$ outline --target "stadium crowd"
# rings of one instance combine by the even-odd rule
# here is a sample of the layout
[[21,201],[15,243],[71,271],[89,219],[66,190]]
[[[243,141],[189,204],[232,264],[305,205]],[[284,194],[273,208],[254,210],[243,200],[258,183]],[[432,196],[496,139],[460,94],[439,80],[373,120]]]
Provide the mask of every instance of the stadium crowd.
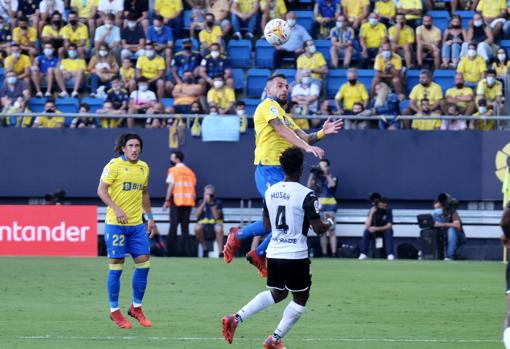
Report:
[[[112,115],[135,114],[236,114],[243,116],[249,112],[237,83],[245,77],[234,76],[228,49],[230,42],[242,40],[258,43],[266,23],[273,18],[284,18],[290,26],[292,34],[288,42],[275,48],[272,60],[273,68],[294,68],[295,76],[288,76],[291,86],[289,112],[297,118],[307,115],[385,115],[384,120],[347,120],[347,129],[364,129],[368,128],[433,130],[496,129],[496,121],[436,120],[434,115],[465,115],[488,116],[501,114],[504,107],[504,82],[510,64],[507,51],[501,41],[510,36],[510,0],[453,0],[448,3],[426,0],[321,0],[306,3],[295,0],[30,0],[0,0],[0,51],[3,70],[0,95],[3,113],[38,112],[56,113],[55,117],[2,117],[0,126],[17,127],[168,127],[176,119],[148,118],[141,123],[134,118],[67,118],[59,106],[72,104],[78,111]],[[320,127],[321,119],[302,119],[298,122],[303,129]],[[426,116],[431,119],[398,121],[393,117],[400,114]],[[329,40],[329,47],[321,52],[316,45],[316,40]],[[445,72],[446,84],[433,82],[437,72]],[[303,10],[308,10],[310,26],[301,25]],[[357,68],[371,71],[370,76],[359,79]],[[448,11],[437,11],[438,3],[447,7]]]

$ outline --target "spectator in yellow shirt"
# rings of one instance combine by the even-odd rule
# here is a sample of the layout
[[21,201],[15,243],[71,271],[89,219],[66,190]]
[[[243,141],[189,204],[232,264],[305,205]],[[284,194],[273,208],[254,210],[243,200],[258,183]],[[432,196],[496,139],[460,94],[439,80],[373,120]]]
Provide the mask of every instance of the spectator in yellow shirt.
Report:
[[182,0],[155,0],[154,10],[157,15],[163,16],[166,25],[170,26],[172,29],[172,33],[174,38],[180,38],[183,24],[182,19],[182,15],[183,9]]
[[51,43],[54,47],[58,48],[63,46],[63,39],[60,30],[63,26],[62,15],[58,12],[55,11],[51,16],[48,24],[44,25],[41,34],[41,47],[45,43]]
[[360,83],[357,79],[358,77],[356,69],[352,68],[348,70],[347,75],[348,82],[344,83],[339,89],[339,90],[335,97],[335,102],[338,114],[352,115],[352,108],[355,103],[360,103],[365,109],[368,104],[369,99],[368,97],[368,93],[364,84]]
[[493,106],[492,107],[495,112],[495,115],[500,115],[500,112],[504,109],[503,94],[503,86],[501,82],[496,79],[496,71],[491,69],[487,71],[486,78],[481,80],[478,85],[476,93],[478,100],[482,99],[486,100],[489,107]]
[[375,95],[375,86],[380,83],[383,82],[393,87],[396,93],[403,96],[402,66],[402,60],[400,56],[392,51],[391,48],[390,43],[387,42],[382,45],[380,54],[376,56],[374,67],[376,74],[372,81],[371,94]]
[[223,77],[219,76],[214,78],[213,87],[207,92],[207,101],[210,106],[215,106],[218,108],[219,114],[233,114],[234,112],[235,94],[233,89],[225,85]]
[[78,97],[79,95],[78,91],[82,84],[87,67],[84,59],[78,57],[78,53],[76,45],[70,43],[67,53],[67,57],[61,61],[59,69],[54,69],[55,78],[59,87],[61,90],[59,96],[64,98],[69,96],[66,89],[66,82],[73,86],[73,90],[70,97]]
[[451,13],[454,13],[458,11],[456,10],[475,10],[477,5],[478,5],[479,0],[451,0],[450,5]]
[[[428,131],[435,130],[439,129],[441,125],[441,121],[437,119],[417,119],[412,121],[412,129],[424,131]],[[433,110],[430,106],[429,99],[425,98],[420,101],[419,108],[415,116],[429,117],[427,116],[437,115],[439,114],[433,112]],[[409,121],[408,119],[404,121]]]
[[21,47],[15,43],[11,45],[11,54],[5,59],[4,64],[5,72],[7,73],[11,71],[15,73],[16,78],[19,80],[24,80],[28,87],[30,84],[29,72],[31,65],[31,59],[26,55],[21,53]]
[[497,52],[497,56],[495,61],[492,65],[492,69],[496,70],[497,76],[500,80],[501,79],[505,78],[508,72],[508,70],[510,66],[510,62],[505,48],[499,48]]
[[409,69],[412,68],[412,62],[413,46],[415,42],[415,35],[413,30],[410,26],[406,25],[405,15],[398,13],[395,18],[396,24],[389,28],[388,32],[391,43],[392,49],[395,52],[402,51],[405,59],[406,65]]
[[202,54],[203,56],[209,53],[210,47],[213,43],[217,43],[222,47],[222,41],[221,39],[223,34],[220,26],[215,24],[215,19],[213,14],[207,13],[205,19],[206,19],[205,24],[203,28],[199,34],[199,42],[200,40]]
[[307,73],[311,74],[312,82],[320,86],[324,77],[328,71],[327,63],[322,53],[316,51],[316,47],[313,40],[307,40],[304,44],[304,50],[306,51],[297,58],[297,72],[296,76],[298,81],[300,81],[303,74]]
[[361,26],[359,37],[360,44],[362,48],[361,56],[361,65],[366,68],[368,67],[371,59],[374,59],[379,52],[379,50],[382,44],[387,38],[387,31],[385,26],[381,23],[379,23],[378,15],[374,12],[372,12],[369,17],[369,20]]
[[65,52],[69,49],[70,44],[74,44],[76,46],[78,54],[80,58],[85,58],[85,56],[89,46],[89,34],[87,26],[79,22],[77,12],[71,11],[68,18],[68,24],[61,29],[60,33],[64,40],[64,47],[59,49],[59,57],[62,58],[65,56]]
[[[260,0],[260,9],[262,13],[261,22],[261,31],[263,32],[266,24],[272,19],[276,18],[285,19],[285,15],[287,14],[287,8],[284,0]],[[219,1],[221,0],[216,0]]]
[[476,13],[473,17],[473,21],[471,21],[467,30],[466,31],[466,38],[461,51],[461,57],[464,57],[467,53],[468,48],[470,43],[476,44],[475,49],[482,58],[487,61],[491,58],[492,54],[492,45],[494,42],[494,36],[493,31],[490,26],[485,23],[480,13]]
[[405,14],[406,20],[409,26],[413,28],[417,28],[418,24],[420,21],[422,16],[423,6],[422,0],[399,0],[398,3],[398,9],[397,11]]
[[[443,93],[440,86],[432,81],[432,75],[430,71],[425,69],[420,71],[419,80],[419,84],[414,86],[409,96],[410,102],[409,108],[406,108],[403,112],[404,115],[412,115],[420,112],[420,107],[422,99],[427,99],[429,104],[428,105],[431,111],[435,111],[439,109],[441,100],[443,99]],[[410,125],[409,120],[404,120],[404,127],[409,129]]]
[[462,73],[456,73],[455,78],[455,87],[449,88],[446,92],[446,97],[441,103],[441,109],[443,114],[447,114],[449,105],[456,105],[459,109],[462,115],[471,115],[475,112],[476,108],[475,100],[473,90],[469,87],[465,86],[464,77]]
[[52,99],[48,99],[45,104],[44,113],[50,114],[55,113],[55,116],[38,116],[35,120],[33,127],[36,128],[63,128],[65,120],[63,116],[56,116],[62,113],[56,110],[55,101]]
[[476,8],[477,11],[481,12],[484,21],[490,26],[494,33],[494,37],[499,37],[500,33],[501,34],[507,13],[507,0],[480,0]]
[[429,15],[425,15],[423,18],[423,25],[416,29],[417,51],[417,57],[418,65],[423,67],[423,61],[427,54],[432,54],[434,62],[434,67],[436,70],[440,68],[441,60],[441,52],[440,48],[442,38],[440,29],[434,26],[433,25],[432,17]]
[[[496,120],[477,120],[469,122],[470,129],[473,129],[483,131],[488,131],[496,129]],[[479,99],[478,102],[478,112],[472,115],[475,116],[494,116],[494,110],[488,108],[487,101],[484,99]]]
[[391,0],[377,0],[373,11],[379,15],[380,22],[384,24],[388,28],[390,24],[394,23],[395,17],[397,13],[397,7],[395,3]]
[[257,23],[259,6],[259,0],[233,0],[231,8],[231,20],[234,32],[233,37],[241,40],[241,24],[245,24],[247,27],[247,31],[245,35],[245,38],[250,40],[253,39],[253,34],[255,31]]
[[96,28],[96,18],[97,14],[98,0],[71,0],[71,9],[77,12],[80,22],[85,25],[88,25],[89,33],[94,33]]
[[[144,55],[139,57],[136,64],[136,77],[145,77],[148,81],[149,89],[157,92],[158,98],[165,98],[165,88],[172,89],[171,82],[165,82],[164,78],[166,67],[164,58],[156,54],[153,44],[148,41],[145,45]],[[129,89],[134,90],[135,86],[131,85]]]
[[363,22],[369,15],[369,4],[370,6],[369,0],[343,0],[342,3],[343,13],[347,18],[351,27],[355,30],[358,30]]
[[457,72],[463,73],[466,84],[470,87],[475,87],[477,83],[481,80],[483,74],[487,69],[486,61],[482,57],[477,54],[476,48],[476,44],[470,43],[468,46],[467,56],[464,56],[461,60],[457,68]]
[[31,59],[34,59],[38,52],[36,48],[36,42],[38,37],[37,30],[33,27],[29,26],[27,17],[23,16],[18,20],[18,27],[14,28],[12,34],[12,38],[14,43],[18,44],[21,49],[24,53],[28,53]]

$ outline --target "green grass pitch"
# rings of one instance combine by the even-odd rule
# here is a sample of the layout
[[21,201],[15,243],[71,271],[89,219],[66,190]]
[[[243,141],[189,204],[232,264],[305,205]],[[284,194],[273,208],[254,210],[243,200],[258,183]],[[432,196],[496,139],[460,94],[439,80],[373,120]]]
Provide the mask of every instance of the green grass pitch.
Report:
[[[0,348],[13,349],[105,348],[236,349],[262,348],[262,342],[273,331],[280,319],[286,301],[256,315],[238,327],[233,345],[228,345],[221,336],[221,319],[223,315],[234,312],[265,288],[265,279],[260,278],[253,267],[240,258],[227,265],[222,260],[204,259],[153,259],[144,306],[145,313],[153,322],[153,328],[140,328],[137,323],[132,330],[118,330],[108,318],[106,283],[107,262],[105,258],[83,259],[43,258],[0,258],[0,310]],[[504,293],[504,265],[500,263],[456,262],[366,261],[319,259],[312,261],[313,285],[306,312],[284,341],[288,349],[475,349],[503,348],[501,341],[502,325],[506,304]],[[132,260],[126,264],[122,280],[121,306],[125,314],[131,298]]]

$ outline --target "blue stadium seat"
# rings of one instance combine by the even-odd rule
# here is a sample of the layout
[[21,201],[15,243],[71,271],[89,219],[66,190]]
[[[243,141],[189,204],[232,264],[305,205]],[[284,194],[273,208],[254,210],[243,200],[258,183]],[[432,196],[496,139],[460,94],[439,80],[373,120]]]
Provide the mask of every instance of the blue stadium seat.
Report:
[[246,114],[249,115],[253,115],[258,105],[261,101],[259,98],[246,98],[242,100],[246,105]]
[[[182,39],[179,39],[175,41],[174,50],[174,52],[178,52],[183,50],[182,43]],[[197,39],[196,38],[192,38],[192,48],[194,51],[198,51],[199,49],[199,43]]]
[[372,69],[359,69],[357,70],[358,74],[358,81],[364,84],[368,92],[369,91],[370,91],[373,78],[375,74],[374,70]]
[[90,109],[90,113],[97,113],[95,112],[99,109],[102,109],[104,102],[104,98],[102,98],[84,97],[81,101],[81,103],[84,103],[89,105]]
[[333,70],[329,70],[327,77],[327,97],[330,98],[334,98],[340,87],[343,84],[347,81],[347,70],[345,69],[331,69]]
[[503,48],[508,52],[510,48],[510,40],[501,40],[499,43],[500,47]]
[[296,71],[298,70],[294,69],[276,69],[274,72],[274,74],[282,74],[286,76],[288,83],[292,85],[295,81]]
[[409,108],[410,102],[410,100],[408,99],[404,99],[404,100],[400,102],[400,113],[402,114],[405,109],[408,108]]
[[[80,102],[78,98],[56,98],[55,101],[56,109],[62,113],[64,114],[67,113],[77,113],[79,110],[79,104]],[[71,124],[74,117],[66,117],[65,120],[65,125],[68,126]]]
[[469,23],[472,19],[475,13],[475,11],[470,11],[472,10],[467,11],[456,11],[456,14],[460,16],[462,19],[462,24],[463,28],[467,29],[469,25]]
[[250,40],[231,40],[228,45],[227,51],[230,59],[231,65],[234,68],[245,68],[251,66],[251,60],[252,44]]
[[241,69],[234,68],[233,70],[232,68],[232,77],[234,81],[234,86],[235,90],[242,90],[244,87],[244,71]]
[[192,17],[191,10],[185,10],[183,13],[183,22],[184,28],[185,30],[189,30],[192,22]]
[[420,70],[408,70],[406,74],[406,80],[405,78],[406,84],[406,89],[405,93],[408,95],[411,91],[415,85],[419,84],[419,76]]
[[5,70],[2,66],[0,69],[0,86],[2,86],[5,78]]
[[248,69],[246,92],[247,97],[256,98],[260,98],[265,87],[266,82],[270,75],[270,71],[267,69]]
[[44,106],[46,102],[46,98],[36,98],[34,97],[30,99],[29,103],[29,107],[30,111],[35,112],[43,112],[44,110]]
[[310,35],[312,35],[312,33],[314,18],[313,11],[294,11],[296,15],[296,17],[297,23],[304,27],[307,30]]
[[163,104],[165,108],[167,108],[173,106],[174,100],[173,98],[162,98],[161,101]]
[[331,57],[330,58],[330,53],[331,41],[329,40],[314,40],[314,41],[317,51],[322,53],[328,64],[328,66],[330,65]]
[[443,31],[448,27],[450,19],[450,16],[448,11],[430,11],[427,13],[431,16],[433,20],[433,24],[437,27],[442,31]]
[[273,46],[268,43],[265,39],[260,39],[256,41],[255,48],[255,66],[258,68],[273,68],[273,56],[275,50]]
[[454,70],[435,70],[433,73],[433,81],[438,84],[439,84],[445,93],[447,89],[448,89],[455,86],[455,80],[454,82],[456,71]]

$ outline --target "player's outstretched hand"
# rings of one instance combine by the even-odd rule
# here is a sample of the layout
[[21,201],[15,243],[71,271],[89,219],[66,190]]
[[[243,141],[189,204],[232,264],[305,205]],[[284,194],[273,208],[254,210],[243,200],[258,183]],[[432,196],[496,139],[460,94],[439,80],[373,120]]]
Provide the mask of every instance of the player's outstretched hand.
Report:
[[126,214],[119,208],[117,208],[114,210],[118,222],[122,224],[127,224],[128,222],[128,218]]
[[320,159],[322,159],[324,156],[325,152],[322,148],[314,146],[309,146],[304,150],[307,152],[312,154]]
[[159,234],[159,232],[154,220],[148,220],[148,224],[149,238],[153,238],[155,236]]
[[330,117],[324,122],[322,130],[324,131],[325,135],[338,133],[343,127],[343,123],[344,123],[342,119],[340,119],[333,121],[331,117]]

